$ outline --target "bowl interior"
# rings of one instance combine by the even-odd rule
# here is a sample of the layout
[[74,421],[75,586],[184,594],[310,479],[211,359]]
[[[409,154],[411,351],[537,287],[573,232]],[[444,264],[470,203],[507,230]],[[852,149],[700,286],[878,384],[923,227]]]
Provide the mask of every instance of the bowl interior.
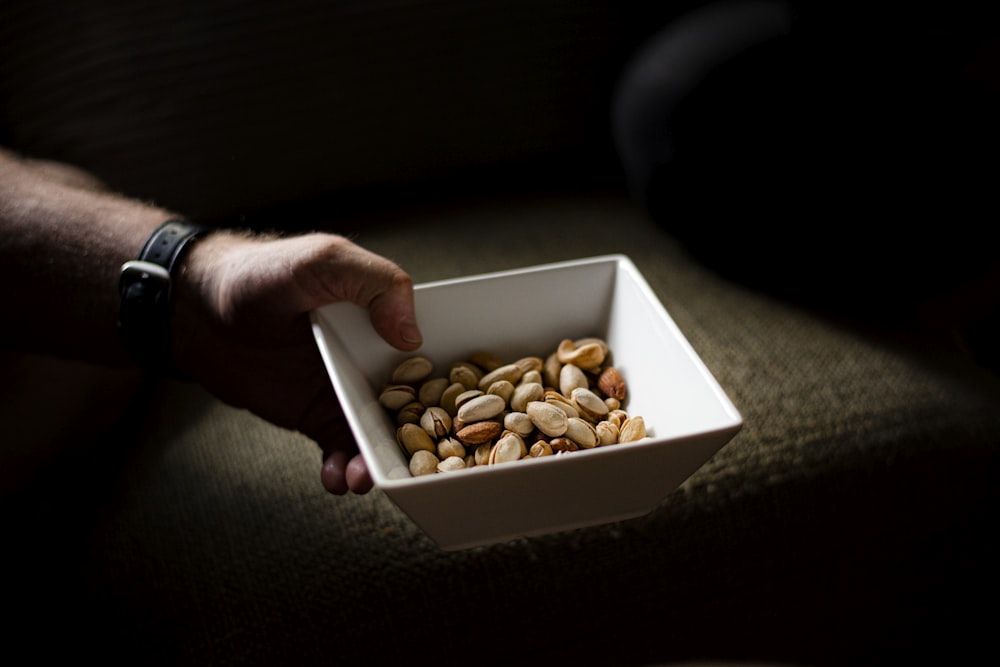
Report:
[[[611,255],[417,285],[415,291],[417,314],[426,344],[417,352],[433,360],[436,374],[446,373],[448,365],[477,351],[488,351],[509,362],[526,355],[546,356],[565,338],[596,336],[606,339],[614,362],[628,385],[629,397],[625,407],[631,415],[642,415],[654,441],[672,440],[722,429],[738,429],[741,418],[632,263],[626,256]],[[440,482],[442,475],[414,478],[409,475],[406,461],[395,441],[395,426],[376,398],[395,366],[408,355],[388,346],[374,331],[363,308],[341,302],[320,308],[313,314],[316,337],[342,406],[377,486],[387,487]],[[489,468],[455,472],[447,475],[499,473],[500,465]]]

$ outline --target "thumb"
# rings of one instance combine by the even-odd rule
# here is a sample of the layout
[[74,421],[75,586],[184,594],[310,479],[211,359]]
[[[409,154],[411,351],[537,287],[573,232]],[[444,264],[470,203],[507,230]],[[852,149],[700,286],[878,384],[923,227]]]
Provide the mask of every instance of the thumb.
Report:
[[422,343],[422,335],[416,320],[412,283],[408,276],[397,276],[389,285],[387,289],[375,295],[369,303],[370,319],[374,328],[388,343],[401,350],[416,350]]

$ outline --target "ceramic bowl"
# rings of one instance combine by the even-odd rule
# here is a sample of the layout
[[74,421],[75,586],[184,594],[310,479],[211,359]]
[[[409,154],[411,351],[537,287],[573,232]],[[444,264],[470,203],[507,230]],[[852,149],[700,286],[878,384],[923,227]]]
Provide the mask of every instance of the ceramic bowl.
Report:
[[631,260],[624,255],[609,255],[419,284],[415,289],[417,316],[425,341],[418,353],[434,361],[436,374],[446,374],[449,365],[478,351],[488,351],[505,361],[549,354],[565,338],[601,337],[607,342],[615,364],[628,385],[627,412],[644,417],[648,439],[552,456],[416,477],[409,474],[407,460],[396,441],[394,421],[378,401],[378,393],[400,361],[413,354],[393,349],[374,332],[365,310],[345,302],[318,308],[312,316],[314,335],[344,412],[377,487],[444,550],[459,549],[634,518],[650,512],[736,434],[742,426],[742,417],[683,335]]

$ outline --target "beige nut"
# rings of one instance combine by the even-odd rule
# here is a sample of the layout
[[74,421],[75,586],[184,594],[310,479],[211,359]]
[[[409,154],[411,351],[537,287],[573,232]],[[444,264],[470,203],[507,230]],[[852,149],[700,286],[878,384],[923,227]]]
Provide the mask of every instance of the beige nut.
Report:
[[499,396],[504,400],[505,405],[509,402],[514,392],[515,388],[514,384],[506,380],[499,380],[494,382],[487,388],[486,393]]
[[501,414],[506,407],[506,402],[501,396],[493,394],[481,394],[459,404],[457,417],[467,423],[475,422],[493,418]]
[[607,404],[599,396],[589,389],[578,387],[572,391],[571,396],[572,402],[578,409],[581,415],[593,422],[601,421],[608,415],[609,411]]
[[519,412],[524,412],[528,403],[532,401],[542,400],[545,392],[543,385],[536,383],[524,383],[516,386],[513,394],[510,400],[510,406],[511,410]]
[[419,401],[413,401],[402,407],[396,414],[396,425],[400,426],[406,423],[410,423],[419,424],[421,417],[427,408]]
[[437,377],[423,382],[419,387],[417,397],[420,402],[427,407],[438,406],[441,404],[441,399],[444,392],[450,384],[448,378],[442,377]]
[[561,436],[565,433],[568,423],[568,418],[565,412],[554,406],[542,401],[532,401],[527,404],[525,411],[538,430],[551,437]]
[[518,435],[514,433],[509,433],[502,437],[495,443],[491,449],[489,457],[489,464],[495,464],[517,461],[527,454],[527,449],[524,440]]
[[448,472],[467,468],[464,456],[451,456],[441,460],[436,467],[436,472]]
[[481,369],[471,363],[465,362],[457,362],[451,365],[449,372],[449,379],[452,383],[459,382],[468,389],[476,389],[479,381],[483,374]]
[[572,364],[587,370],[596,370],[603,364],[607,353],[607,345],[597,339],[582,339],[575,341],[564,339],[559,345],[556,352],[558,360],[563,364]]
[[420,419],[420,426],[435,440],[439,439],[447,435],[451,431],[452,425],[452,418],[443,408],[436,406],[434,407],[426,408]]
[[466,391],[466,387],[460,383],[456,382],[450,384],[444,391],[441,396],[439,404],[443,408],[454,417],[457,413],[457,408],[456,403],[457,397]]
[[490,453],[493,445],[489,442],[486,442],[478,445],[475,449],[473,456],[476,465],[487,465],[489,462]]
[[504,417],[503,423],[505,429],[517,433],[523,437],[530,435],[535,429],[534,424],[529,416],[524,412],[515,412],[508,412]]
[[598,436],[599,444],[603,446],[619,443],[619,429],[617,425],[609,421],[605,420],[598,423],[595,428]]
[[645,438],[647,434],[643,417],[639,415],[634,415],[625,420],[620,429],[619,442],[623,443],[630,442],[634,442]]
[[379,395],[379,403],[388,410],[396,411],[417,399],[416,391],[412,387],[407,385],[396,384],[385,387]]
[[434,441],[431,437],[420,425],[412,423],[407,423],[397,428],[396,435],[397,442],[408,456],[412,456],[415,452],[423,450],[423,451],[436,452],[436,446]]
[[409,461],[409,470],[412,476],[419,476],[433,474],[437,472],[437,467],[440,462],[436,455],[429,451],[425,450],[417,450],[411,457]]
[[562,362],[559,361],[557,352],[552,352],[545,360],[543,366],[542,373],[545,386],[552,387],[558,387],[559,383],[559,377],[562,366]]
[[478,388],[485,391],[496,381],[504,380],[512,384],[516,384],[524,373],[523,369],[514,364],[507,364],[494,369],[481,377],[478,384]]
[[541,357],[531,356],[527,356],[519,359],[514,362],[515,365],[522,369],[523,372],[536,371],[540,371],[543,366],[543,361]]
[[455,403],[456,411],[460,410],[462,406],[467,402],[484,394],[484,392],[478,389],[468,389],[455,397]]
[[529,455],[535,458],[553,455],[553,450],[552,445],[543,440],[541,440],[534,443],[529,450]]
[[567,421],[567,427],[564,436],[574,442],[582,448],[587,449],[595,447],[598,443],[598,438],[595,426],[583,419],[579,418],[569,418]]
[[464,458],[466,455],[466,448],[457,438],[449,437],[445,437],[438,441],[436,451],[439,458],[443,460],[449,457],[460,457]]
[[416,384],[429,377],[433,370],[433,363],[426,357],[420,355],[416,355],[403,360],[393,371],[391,377],[391,382],[395,384]]
[[543,400],[566,413],[567,417],[579,417],[581,416],[579,411],[572,401],[558,391],[550,390],[545,392]]
[[469,357],[468,361],[482,369],[486,372],[490,372],[504,364],[502,361],[492,353],[484,351],[480,351],[475,353],[474,353]]
[[589,379],[584,372],[581,367],[571,363],[565,363],[560,372],[558,388],[561,393],[567,397],[571,396],[574,389],[582,387],[583,388],[589,387]]

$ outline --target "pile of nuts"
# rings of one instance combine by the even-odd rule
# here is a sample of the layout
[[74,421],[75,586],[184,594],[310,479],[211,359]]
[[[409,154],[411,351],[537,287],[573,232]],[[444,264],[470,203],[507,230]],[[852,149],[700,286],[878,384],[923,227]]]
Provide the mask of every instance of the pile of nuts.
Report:
[[627,394],[626,383],[613,364],[607,344],[601,338],[563,339],[555,351],[545,357],[525,357],[508,364],[489,353],[479,353],[451,364],[446,375],[435,377],[431,360],[419,355],[407,358],[394,369],[390,381],[380,389],[379,402],[393,417],[397,426],[396,439],[408,461],[410,473],[415,476],[521,460],[640,440],[648,436],[642,416],[629,416],[624,409]]

